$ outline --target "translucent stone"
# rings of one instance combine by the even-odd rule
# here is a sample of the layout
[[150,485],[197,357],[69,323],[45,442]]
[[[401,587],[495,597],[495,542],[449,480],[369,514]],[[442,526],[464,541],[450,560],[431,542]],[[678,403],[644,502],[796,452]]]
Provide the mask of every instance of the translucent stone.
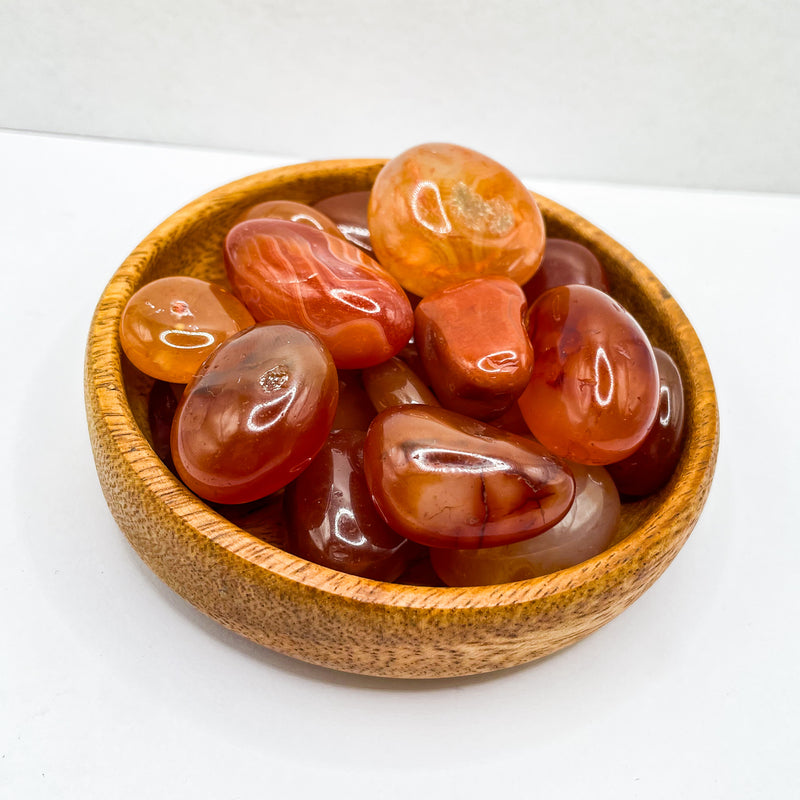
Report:
[[267,218],[280,219],[295,222],[341,238],[341,233],[336,223],[321,211],[303,203],[285,200],[274,200],[260,203],[250,208],[238,221],[240,222],[255,219]]
[[364,476],[363,455],[364,431],[341,430],[331,434],[324,446],[308,467],[286,490],[285,499],[289,549],[296,555],[332,569],[377,580],[393,581],[407,568],[413,557],[418,556],[421,548],[390,529],[374,508]]
[[289,322],[267,322],[253,327],[225,341],[205,363],[187,387],[175,416],[171,438],[171,451],[178,474],[185,484],[203,499],[220,503],[245,503],[260,499],[285,486],[304,470],[323,445],[331,429],[338,397],[337,373],[328,351],[314,335]]
[[362,378],[365,389],[375,409],[379,412],[393,406],[408,404],[418,404],[439,406],[439,402],[424,382],[405,362],[398,358],[394,358],[380,364],[363,370]]
[[656,492],[671,478],[680,457],[684,433],[685,402],[681,375],[673,359],[663,350],[654,347],[659,376],[659,404],[655,423],[645,439],[635,452],[622,461],[609,465],[609,471],[620,493],[628,497],[642,497]]
[[405,293],[392,277],[360,249],[344,240],[296,223],[273,219],[258,219],[240,223],[228,233],[225,243],[225,263],[232,287],[257,320],[283,319],[292,321],[316,334],[328,348],[339,369],[359,369],[379,363],[393,356],[408,342],[413,330],[413,313]]
[[521,285],[530,280],[542,258],[545,236],[543,219],[532,194],[508,169],[478,152],[452,144],[427,144],[412,148],[388,162],[375,181],[370,198],[369,222],[372,244],[379,262],[394,275],[404,288],[422,297],[452,284],[473,278],[502,274]]
[[315,203],[313,207],[327,216],[335,223],[341,235],[349,241],[358,246],[370,255],[374,256],[368,224],[368,213],[369,191],[360,191],[341,194],[329,197]]
[[614,540],[620,516],[620,501],[616,488],[607,471],[601,467],[589,467],[572,463],[570,467],[575,478],[576,490],[574,503],[564,518],[550,529],[532,538],[505,546],[476,549],[431,549],[431,560],[437,573],[446,584],[452,586],[491,585],[538,577],[578,564],[606,550]]
[[531,440],[514,435],[445,409],[421,405],[405,405],[384,410],[374,419],[368,430],[364,453],[365,474],[375,505],[392,530],[424,545],[467,548],[508,544],[549,528],[566,514],[574,497],[574,479],[562,462]]
[[122,314],[120,325],[120,342],[125,353],[133,364],[144,373],[162,381],[183,384],[188,383],[208,356],[224,341],[234,334],[254,324],[253,316],[237,298],[221,287],[204,280],[183,276],[174,276],[155,280],[145,285],[132,296]]
[[608,295],[590,286],[572,285],[554,288],[539,297],[529,311],[527,325],[534,352],[534,365],[530,383],[518,401],[525,420],[537,440],[554,454],[578,463],[602,465],[621,460],[634,452],[644,439],[655,419],[659,398],[657,365],[649,340],[634,318]]
[[608,293],[609,287],[607,277],[599,261],[589,249],[579,243],[567,240],[547,237],[546,241],[544,255],[541,265],[534,275],[522,288],[530,305],[542,294],[549,289],[559,286],[575,284],[588,285]]

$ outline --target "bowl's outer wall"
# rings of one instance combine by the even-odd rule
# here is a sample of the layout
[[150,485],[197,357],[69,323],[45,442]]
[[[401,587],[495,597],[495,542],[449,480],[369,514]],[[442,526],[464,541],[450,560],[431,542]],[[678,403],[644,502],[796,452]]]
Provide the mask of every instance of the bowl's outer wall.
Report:
[[619,540],[612,548],[585,563],[542,578],[494,587],[440,588],[385,584],[339,573],[294,557],[232,525],[189,492],[156,457],[141,428],[143,395],[129,389],[120,355],[118,328],[121,312],[134,290],[158,276],[182,272],[224,281],[221,253],[223,237],[240,212],[258,201],[286,198],[309,202],[342,192],[368,189],[384,161],[362,160],[309,163],[247,177],[203,196],[162,223],[123,263],[101,297],[90,329],[85,368],[85,391],[90,437],[100,481],[111,512],[136,551],[164,582],[206,614],[242,635],[285,654],[344,671],[391,677],[442,677],[473,674],[513,666],[549,654],[586,636],[621,612],[655,581],[681,548],[700,515],[713,477],[719,434],[717,405],[711,374],[699,340],[682,311],[660,282],[626,250],[581,217],[538,195],[549,235],[580,241],[594,251],[610,276],[612,294],[638,318],[653,342],[674,356],[685,380],[687,430],[682,458],[670,483],[655,496],[625,507]]

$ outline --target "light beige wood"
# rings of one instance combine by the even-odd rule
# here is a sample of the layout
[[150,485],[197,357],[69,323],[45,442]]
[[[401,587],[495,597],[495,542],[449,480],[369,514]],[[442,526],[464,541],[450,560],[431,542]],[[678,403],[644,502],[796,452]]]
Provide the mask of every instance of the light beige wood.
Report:
[[687,403],[687,433],[682,457],[672,481],[657,495],[625,507],[617,541],[608,551],[582,564],[542,578],[491,587],[437,588],[387,584],[338,573],[282,552],[280,515],[267,513],[264,538],[255,538],[217,514],[180,484],[153,453],[148,438],[146,400],[149,383],[128,366],[120,354],[118,326],[122,310],[132,293],[148,281],[168,274],[183,273],[225,282],[221,253],[225,233],[244,208],[261,201],[284,198],[311,202],[339,192],[368,189],[383,162],[370,160],[306,163],[258,174],[217,189],[174,214],[143,241],[117,271],[99,301],[91,328],[85,364],[85,394],[90,435],[100,481],[111,511],[133,547],[160,578],[207,615],[250,639],[299,659],[350,672],[392,677],[444,677],[486,672],[534,660],[581,639],[620,613],[654,582],[680,550],[698,519],[712,480],[718,445],[718,414],[713,381],[699,339],[675,300],[647,269],[616,242],[581,217],[538,195],[550,235],[578,240],[594,251],[609,273],[613,294],[636,315],[655,345],[665,348],[675,359],[684,377]]

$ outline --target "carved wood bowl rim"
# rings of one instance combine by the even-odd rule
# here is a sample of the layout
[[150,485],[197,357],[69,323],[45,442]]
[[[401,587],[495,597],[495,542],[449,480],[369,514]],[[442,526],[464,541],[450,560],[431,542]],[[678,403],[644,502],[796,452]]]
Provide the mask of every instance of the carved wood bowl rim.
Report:
[[[700,514],[713,477],[719,434],[718,410],[711,374],[698,337],[679,306],[653,274],[613,239],[568,209],[536,194],[550,234],[573,239],[591,248],[609,271],[613,293],[622,299],[659,346],[667,345],[683,374],[687,397],[687,432],[680,464],[668,486],[646,503],[635,529],[605,552],[581,564],[540,578],[487,587],[443,588],[388,584],[341,573],[300,559],[249,534],[223,518],[185,488],[159,460],[136,421],[126,394],[118,332],[120,313],[135,290],[159,273],[155,265],[174,259],[174,249],[186,236],[218,238],[243,209],[261,200],[286,198],[313,201],[334,193],[369,188],[384,160],[360,159],[299,164],[255,174],[216,189],[195,200],[162,222],[130,255],[113,276],[99,301],[91,327],[85,362],[85,391],[90,434],[102,488],[120,527],[151,568],[174,589],[212,617],[258,642],[309,661],[365,674],[428,677],[475,673],[525,662],[578,640],[623,610],[660,575],[684,543]],[[442,666],[436,667],[436,653],[404,659],[402,643],[385,662],[360,663],[358,657],[331,655],[330,631],[340,613],[351,627],[356,613],[393,626],[452,626],[452,637],[486,627],[486,640],[477,642],[475,654],[455,642],[457,653],[449,663],[440,643],[435,648]],[[247,611],[247,593],[256,585],[281,607],[307,603],[323,610],[324,644],[315,649],[313,632],[298,644],[299,632],[269,629],[275,620],[260,621]],[[186,551],[187,563],[219,564],[235,597],[237,579],[248,587],[241,603],[220,603],[202,583],[196,592],[173,552],[161,559],[151,546],[152,524],[169,533]],[[513,616],[516,620],[515,635],[502,626]],[[223,579],[215,576],[214,593]]]

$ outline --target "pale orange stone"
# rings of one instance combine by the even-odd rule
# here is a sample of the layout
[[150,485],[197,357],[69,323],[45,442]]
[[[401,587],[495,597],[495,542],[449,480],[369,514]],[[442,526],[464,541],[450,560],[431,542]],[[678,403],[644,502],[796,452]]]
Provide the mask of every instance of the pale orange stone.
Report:
[[508,169],[478,152],[452,144],[428,144],[414,147],[388,162],[375,181],[369,204],[369,228],[377,260],[409,291],[423,297],[432,292],[471,278],[499,275],[508,277],[521,285],[528,281],[539,266],[544,252],[545,232],[542,216],[531,193]]

